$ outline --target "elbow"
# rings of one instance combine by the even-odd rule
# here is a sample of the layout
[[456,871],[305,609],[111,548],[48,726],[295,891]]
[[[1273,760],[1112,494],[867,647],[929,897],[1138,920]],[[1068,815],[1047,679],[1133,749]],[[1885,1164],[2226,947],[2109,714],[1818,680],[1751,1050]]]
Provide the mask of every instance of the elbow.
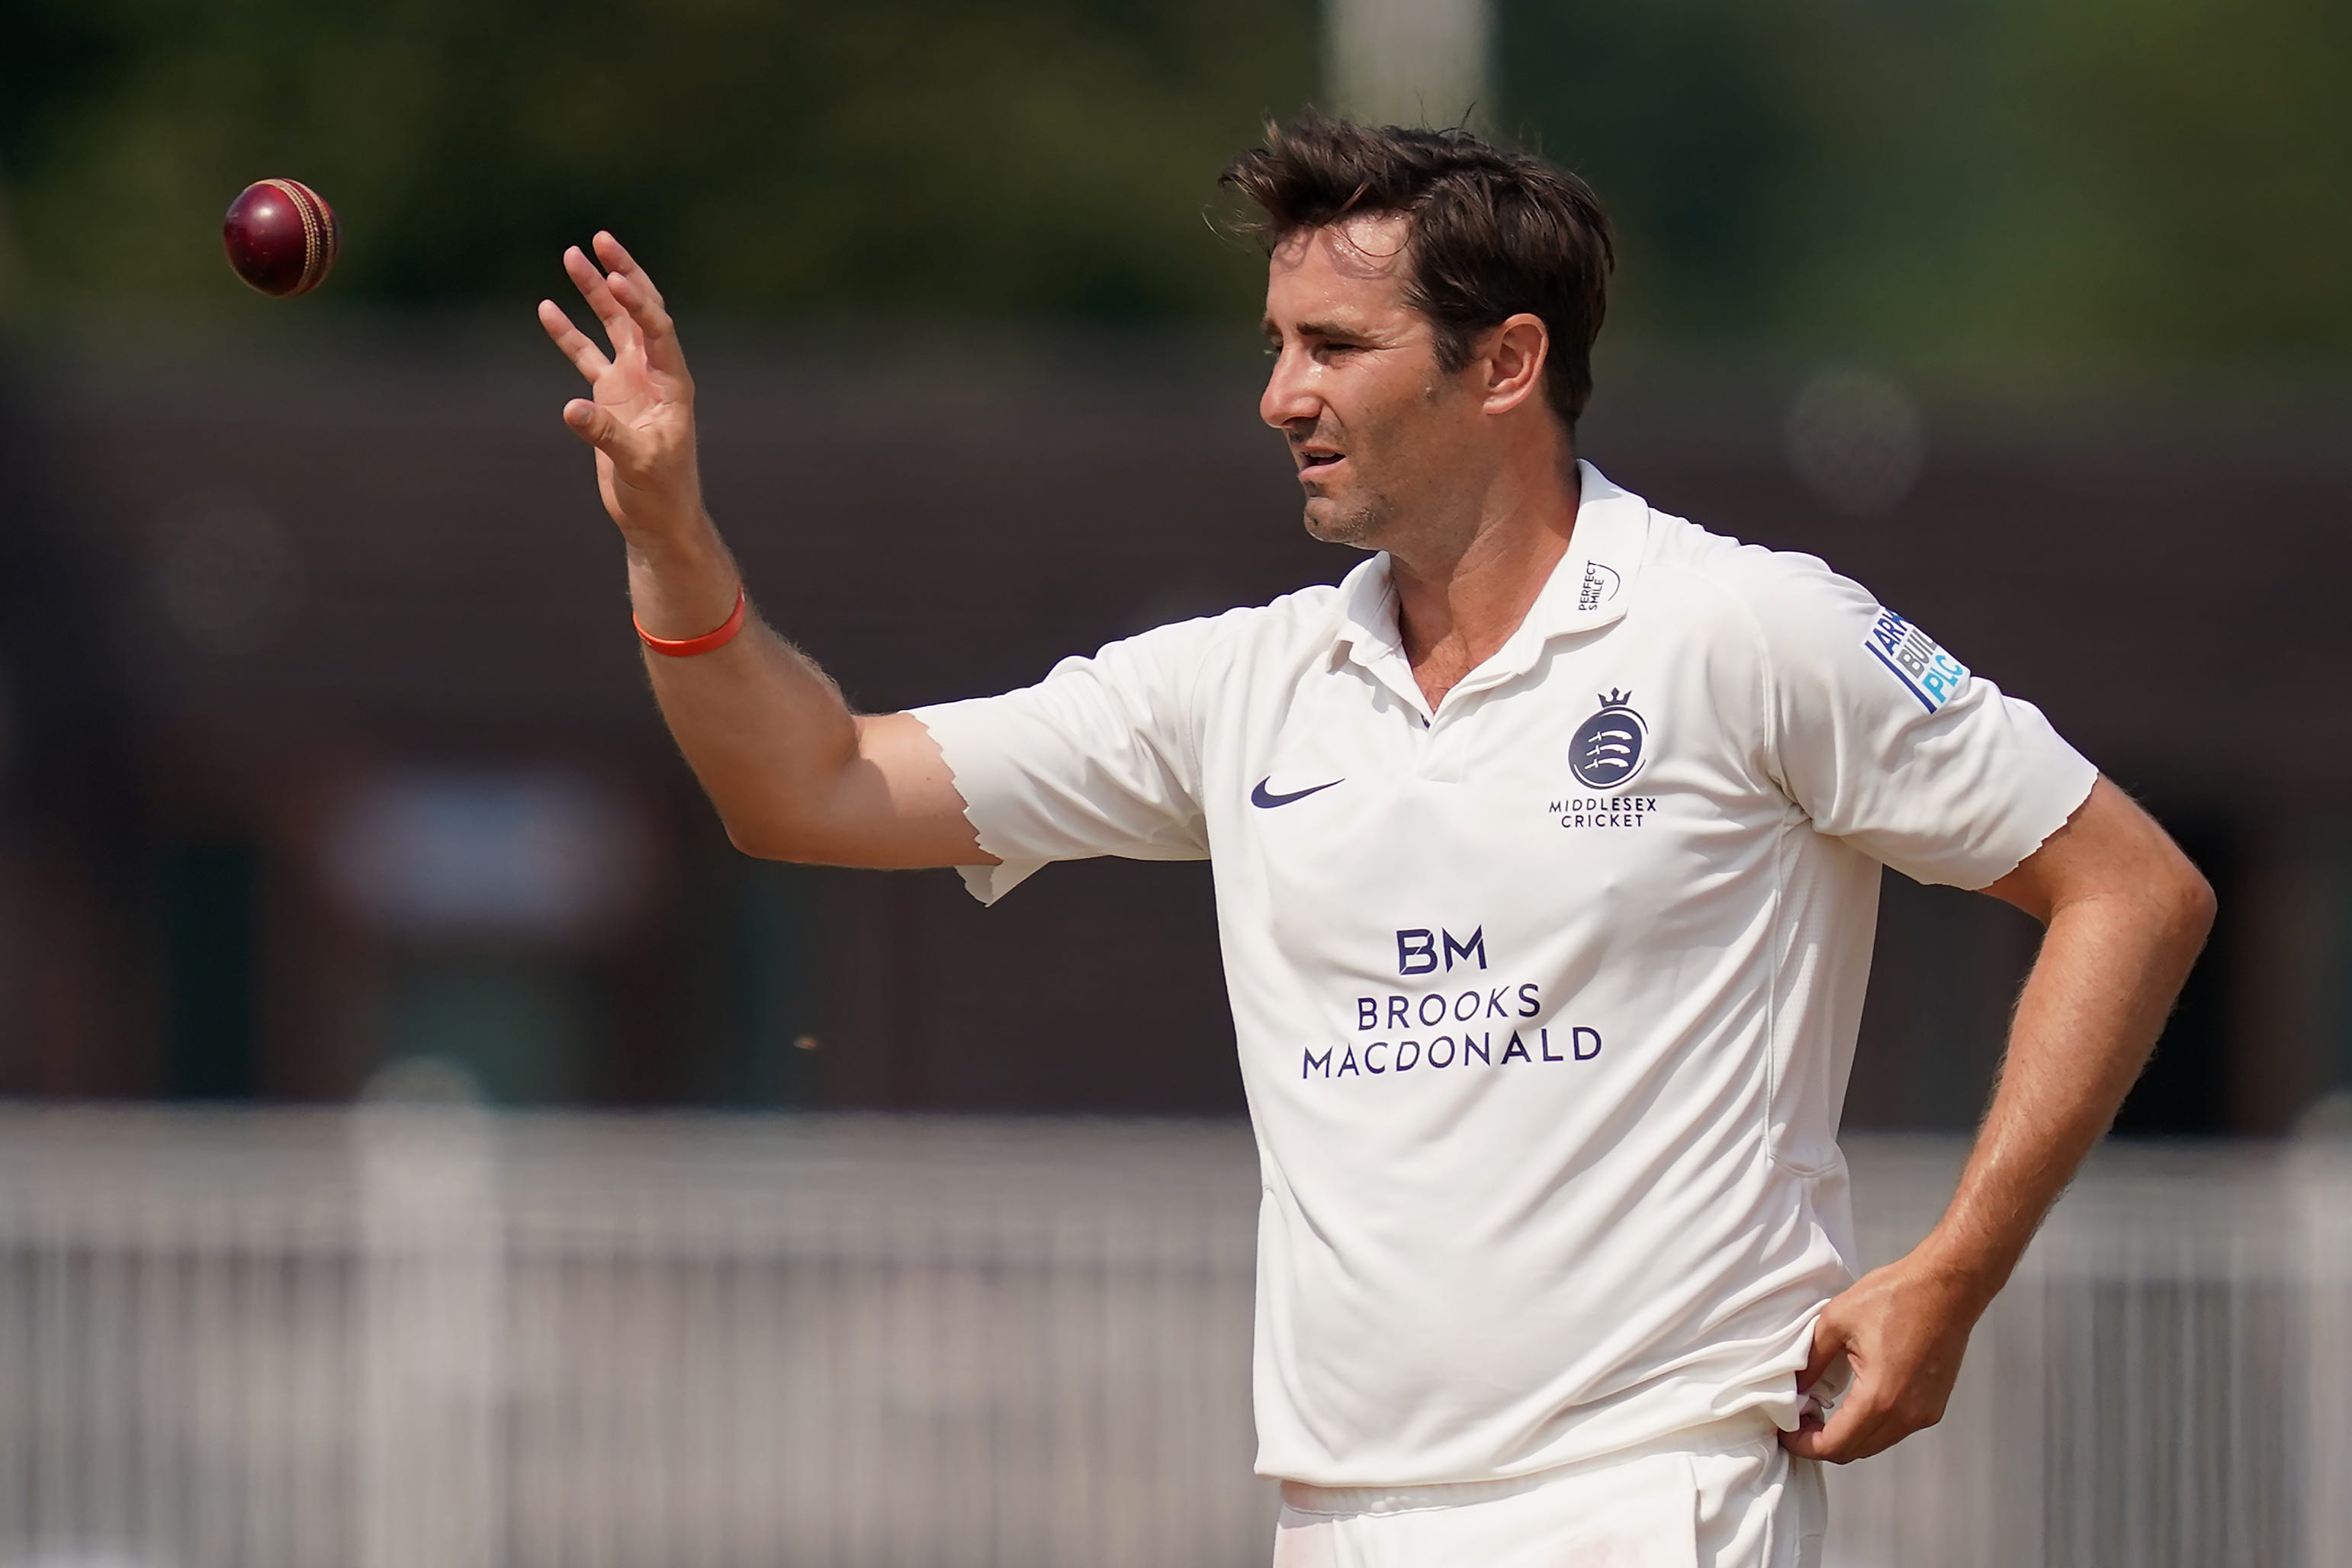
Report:
[[2218,911],[2218,900],[2207,877],[2184,859],[2175,891],[2176,924],[2191,952],[2201,950],[2211,931]]
[[765,835],[749,823],[738,823],[729,818],[719,818],[719,826],[727,828],[727,841],[753,860],[780,860],[784,858],[769,848],[769,840]]
[[765,860],[797,863],[805,863],[816,858],[802,837],[781,831],[772,825],[761,825],[722,818],[730,843],[738,851],[750,858]]
[[2139,883],[2144,905],[2163,940],[2192,960],[2203,949],[2215,921],[2219,902],[2210,882],[2177,847],[2167,845],[2167,854],[2147,868]]

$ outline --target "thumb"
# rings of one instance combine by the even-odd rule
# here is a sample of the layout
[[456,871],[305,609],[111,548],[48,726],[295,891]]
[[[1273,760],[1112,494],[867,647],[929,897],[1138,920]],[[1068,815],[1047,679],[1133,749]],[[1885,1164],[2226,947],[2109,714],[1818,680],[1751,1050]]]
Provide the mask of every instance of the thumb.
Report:
[[618,421],[607,411],[588,399],[574,399],[566,404],[562,411],[562,417],[567,426],[584,441],[611,455],[612,447],[621,434]]
[[1848,1350],[1850,1343],[1846,1329],[1834,1314],[1835,1302],[1831,1302],[1815,1321],[1811,1346],[1807,1363],[1797,1378],[1800,1394],[1810,1390]]

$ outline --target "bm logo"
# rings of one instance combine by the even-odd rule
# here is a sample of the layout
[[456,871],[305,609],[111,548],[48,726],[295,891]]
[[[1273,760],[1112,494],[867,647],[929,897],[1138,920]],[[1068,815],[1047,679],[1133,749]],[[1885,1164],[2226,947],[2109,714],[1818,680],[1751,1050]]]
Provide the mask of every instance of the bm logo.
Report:
[[1465,964],[1474,957],[1480,971],[1488,968],[1482,926],[1475,930],[1466,940],[1457,940],[1450,931],[1423,929],[1401,930],[1396,932],[1400,974],[1409,976],[1436,973],[1442,961],[1444,969],[1450,973],[1458,961]]

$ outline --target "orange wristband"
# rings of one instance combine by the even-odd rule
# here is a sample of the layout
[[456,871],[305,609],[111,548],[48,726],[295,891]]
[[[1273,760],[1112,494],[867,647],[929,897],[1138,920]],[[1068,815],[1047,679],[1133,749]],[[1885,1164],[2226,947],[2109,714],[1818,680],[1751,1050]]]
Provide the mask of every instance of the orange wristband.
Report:
[[665,639],[649,635],[633,615],[632,619],[641,641],[653,651],[669,657],[688,657],[711,651],[730,642],[740,629],[746,612],[745,592],[739,583],[738,596],[732,611],[724,623],[713,631],[695,637],[680,639]]

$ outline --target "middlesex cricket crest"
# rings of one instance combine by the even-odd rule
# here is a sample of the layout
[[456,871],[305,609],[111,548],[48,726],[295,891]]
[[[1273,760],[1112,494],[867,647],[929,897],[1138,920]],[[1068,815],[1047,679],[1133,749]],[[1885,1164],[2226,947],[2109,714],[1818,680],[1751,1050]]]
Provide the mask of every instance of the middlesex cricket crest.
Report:
[[1631,693],[1613,689],[1600,698],[1600,710],[1578,728],[1570,743],[1570,768],[1578,782],[1595,791],[1613,790],[1633,780],[1647,761],[1648,731],[1644,719],[1630,706]]

